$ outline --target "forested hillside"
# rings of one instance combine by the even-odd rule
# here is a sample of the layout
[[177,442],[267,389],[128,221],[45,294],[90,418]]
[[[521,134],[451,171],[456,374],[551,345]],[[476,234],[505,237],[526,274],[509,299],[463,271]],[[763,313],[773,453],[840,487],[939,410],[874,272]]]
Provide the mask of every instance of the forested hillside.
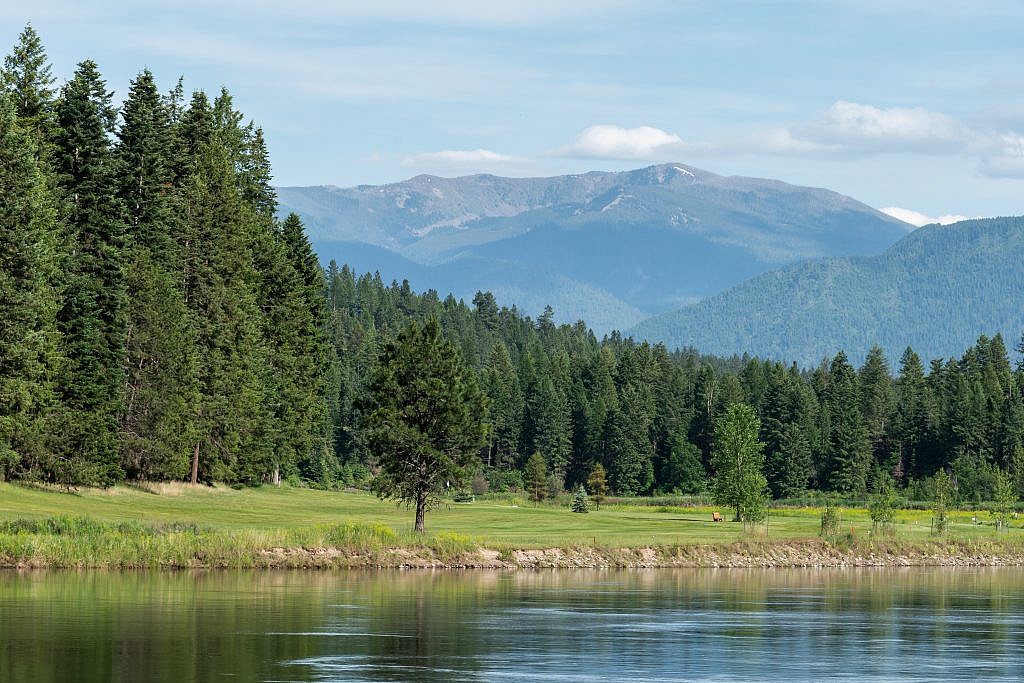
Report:
[[[145,480],[194,480],[257,484],[288,477],[294,484],[331,488],[368,482],[378,465],[362,427],[368,382],[383,346],[408,324],[435,316],[488,397],[488,435],[474,488],[523,489],[525,464],[532,460],[529,479],[555,491],[586,481],[600,464],[618,495],[705,490],[716,423],[730,406],[742,402],[755,408],[765,446],[767,479],[775,496],[792,496],[812,487],[861,494],[885,472],[920,494],[940,467],[950,469],[962,498],[989,498],[1001,471],[1024,483],[1024,369],[1012,365],[1001,337],[982,337],[957,360],[925,362],[908,348],[894,378],[882,349],[874,348],[858,370],[841,351],[812,371],[743,356],[724,359],[632,341],[616,333],[599,340],[585,324],[557,325],[550,310],[533,319],[479,291],[470,304],[332,264],[323,272],[296,215],[277,221],[267,151],[260,129],[237,112],[227,90],[213,100],[195,91],[186,104],[181,84],[162,95],[149,72],[139,73],[118,110],[95,63],[82,61],[71,80],[56,91],[39,37],[29,28],[3,66],[0,121],[0,477],[71,486]],[[963,267],[976,263],[975,242],[1014,233],[1017,221],[1002,221],[983,234],[959,242]],[[945,305],[963,315],[966,298]],[[928,231],[900,246],[925,243]]]
[[844,348],[855,359],[862,359],[874,343],[894,353],[910,344],[926,357],[947,357],[958,353],[983,330],[998,331],[1015,336],[1024,326],[1024,309],[1017,303],[1024,286],[1024,217],[964,221],[950,226],[930,225],[913,232],[880,256],[832,258],[802,262],[765,274],[684,309],[647,320],[630,331],[640,338],[663,342],[671,347],[691,344],[710,352],[726,354],[747,352],[765,357],[796,360],[804,365],[812,365]]
[[760,417],[769,485],[776,496],[794,496],[809,488],[861,494],[885,471],[916,495],[929,496],[930,477],[940,468],[951,470],[963,498],[990,499],[998,470],[1011,473],[1020,488],[1024,480],[1024,369],[1012,365],[1002,337],[982,337],[957,360],[926,362],[907,348],[894,375],[881,348],[874,348],[859,369],[841,352],[812,371],[749,357],[714,358],[689,350],[670,352],[662,345],[641,344],[614,334],[599,341],[584,325],[555,325],[548,315],[532,321],[513,309],[499,308],[491,294],[481,293],[470,305],[429,292],[418,296],[404,284],[385,285],[380,279],[331,264],[327,276],[332,335],[340,362],[340,395],[333,407],[336,449],[343,482],[370,476],[375,458],[361,445],[359,403],[380,343],[409,321],[437,315],[448,337],[457,343],[490,399],[490,438],[480,468],[492,488],[523,487],[523,470],[531,453],[540,453],[554,491],[584,482],[598,463],[607,469],[612,490],[621,494],[703,491],[706,487],[715,424],[731,404],[748,403]]
[[182,84],[162,95],[148,70],[130,84],[123,106],[117,109],[96,64],[86,59],[76,67],[73,78],[57,91],[40,37],[28,27],[3,65],[0,120],[0,476],[64,484],[107,484],[126,479],[192,479],[256,483],[273,480],[282,471],[321,471],[320,462],[331,454],[325,402],[331,351],[323,332],[322,272],[296,217],[277,222],[267,152],[261,130],[236,110],[226,89],[213,100],[198,90],[185,102]]

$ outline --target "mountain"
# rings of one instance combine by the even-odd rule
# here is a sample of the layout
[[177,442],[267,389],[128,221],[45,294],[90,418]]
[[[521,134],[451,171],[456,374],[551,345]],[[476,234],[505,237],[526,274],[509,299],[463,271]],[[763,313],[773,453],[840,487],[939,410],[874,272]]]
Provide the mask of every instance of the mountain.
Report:
[[428,287],[469,299],[476,290],[489,289],[532,315],[550,302],[560,320],[586,319],[599,331],[627,327],[652,314],[676,309],[781,265],[808,257],[879,253],[905,235],[909,226],[857,201],[828,190],[795,186],[772,180],[722,176],[680,164],[664,164],[627,172],[597,172],[548,178],[505,178],[488,175],[449,178],[421,175],[406,181],[381,186],[277,188],[282,212],[294,211],[302,216],[322,259],[349,263],[360,270],[380,270],[384,278],[408,278],[418,288]]
[[968,220],[947,226],[931,225],[916,230],[879,256],[816,259],[801,262],[759,276],[694,305],[647,320],[630,331],[639,338],[664,342],[671,347],[692,345],[707,353],[730,354],[743,352],[810,365],[843,349],[854,359],[861,359],[875,342],[896,359],[909,344],[925,359],[958,355],[980,335],[1001,332],[1012,346],[1024,329],[1024,308],[1020,301],[1024,287],[1024,217]]

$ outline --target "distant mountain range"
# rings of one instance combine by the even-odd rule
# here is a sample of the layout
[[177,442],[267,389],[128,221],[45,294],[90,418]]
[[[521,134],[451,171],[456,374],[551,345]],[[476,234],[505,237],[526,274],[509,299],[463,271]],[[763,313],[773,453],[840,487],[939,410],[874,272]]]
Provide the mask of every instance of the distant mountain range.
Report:
[[360,271],[379,271],[385,279],[408,279],[417,290],[431,288],[468,299],[478,290],[491,290],[500,301],[535,316],[549,303],[560,321],[585,320],[598,332],[628,328],[651,315],[672,310],[704,298],[779,266],[809,257],[878,254],[906,235],[910,226],[850,198],[827,190],[794,186],[772,180],[721,176],[681,164],[664,164],[627,172],[597,172],[548,178],[505,178],[488,175],[448,178],[422,175],[400,183],[350,188],[324,187],[278,187],[281,212],[295,211],[303,217],[321,259],[348,263]]
[[895,360],[909,344],[925,359],[958,355],[982,334],[1004,333],[1008,347],[1014,348],[1024,327],[1024,217],[970,220],[947,226],[931,225],[914,231],[881,255],[870,257],[825,258],[801,262],[759,276],[691,306],[645,321],[630,331],[638,337],[667,343],[671,347],[692,345],[705,352],[723,354],[747,352],[771,358],[795,360],[809,366],[843,348],[857,361],[876,342]]

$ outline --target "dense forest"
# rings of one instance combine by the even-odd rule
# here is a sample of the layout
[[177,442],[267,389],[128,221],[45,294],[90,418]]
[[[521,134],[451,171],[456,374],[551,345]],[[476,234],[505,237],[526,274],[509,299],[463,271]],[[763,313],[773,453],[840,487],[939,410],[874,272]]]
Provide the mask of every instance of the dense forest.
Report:
[[675,347],[692,345],[717,354],[744,353],[812,365],[823,357],[844,348],[853,360],[861,363],[874,343],[896,354],[889,361],[898,361],[900,350],[910,345],[924,357],[948,356],[959,353],[983,330],[1015,333],[1024,328],[1024,312],[1015,299],[1024,286],[1024,269],[1018,267],[1024,257],[1024,216],[964,220],[950,226],[930,225],[912,231],[885,252],[874,256],[837,257],[806,260],[765,273],[675,312],[650,318],[629,330],[635,336]]
[[0,127],[0,477],[72,485],[177,479],[252,484],[279,481],[329,488],[366,484],[377,467],[362,427],[368,382],[384,344],[411,322],[436,318],[488,397],[488,435],[474,489],[522,489],[525,463],[536,453],[555,492],[584,482],[600,463],[615,494],[700,493],[707,487],[716,422],[735,403],[749,404],[759,419],[768,483],[774,497],[793,497],[811,488],[862,495],[887,471],[914,497],[929,497],[930,478],[941,468],[953,474],[961,498],[990,499],[999,470],[1024,483],[1024,367],[1012,365],[1002,337],[982,337],[958,359],[925,362],[908,347],[895,372],[877,346],[857,368],[841,353],[812,369],[747,357],[717,358],[611,335],[599,340],[584,324],[556,325],[550,308],[535,321],[482,291],[469,303],[356,272],[333,262],[323,271],[295,214],[279,219],[262,130],[238,113],[226,89],[212,99],[198,91],[186,102],[182,83],[162,94],[147,70],[135,78],[119,111],[94,62],[84,60],[58,92],[39,36],[28,27],[3,65]]
[[881,348],[875,347],[858,369],[842,352],[811,370],[750,357],[716,358],[688,349],[673,352],[613,334],[599,341],[583,324],[555,326],[549,310],[535,321],[497,303],[489,293],[479,293],[470,305],[429,292],[417,296],[406,283],[386,285],[375,275],[358,275],[333,263],[327,269],[328,316],[339,363],[339,393],[331,408],[335,450],[345,484],[370,475],[374,460],[360,442],[359,402],[382,340],[390,339],[411,319],[439,318],[447,336],[458,345],[489,399],[489,441],[481,456],[483,477],[492,489],[523,488],[523,470],[531,454],[541,453],[555,491],[584,483],[597,463],[606,469],[612,490],[621,495],[704,492],[708,484],[715,424],[731,405],[744,402],[757,410],[765,449],[767,478],[774,497],[795,497],[812,488],[857,495],[870,491],[881,473],[888,472],[915,497],[929,498],[932,476],[942,467],[954,475],[962,499],[990,499],[999,469],[1012,475],[1019,486],[1024,468],[1024,369],[1012,365],[1002,337],[982,337],[958,359],[923,361],[912,349],[905,350],[895,377]]
[[331,455],[325,400],[331,351],[323,332],[324,308],[322,272],[297,217],[277,221],[266,146],[261,130],[238,113],[227,90],[212,100],[197,90],[186,103],[182,84],[162,95],[148,70],[137,75],[118,111],[95,62],[84,60],[58,92],[39,36],[28,26],[3,64],[0,112],[0,476],[64,484],[109,484],[121,480],[192,478],[250,483],[274,480],[283,472],[323,469],[315,463]]

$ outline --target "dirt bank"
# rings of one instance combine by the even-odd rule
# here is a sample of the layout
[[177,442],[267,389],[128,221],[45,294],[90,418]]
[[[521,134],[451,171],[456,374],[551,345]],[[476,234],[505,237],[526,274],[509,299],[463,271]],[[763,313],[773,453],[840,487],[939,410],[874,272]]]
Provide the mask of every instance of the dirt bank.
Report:
[[502,549],[482,548],[442,557],[427,549],[391,548],[363,554],[331,548],[276,548],[263,551],[257,564],[267,567],[317,568],[340,567],[362,568],[515,569],[570,568],[744,568],[962,566],[1024,566],[1024,546],[990,541],[942,541],[919,543],[876,541],[850,545],[838,544],[818,539],[772,542],[740,542],[731,544],[662,546],[631,548],[579,546],[539,549]]

